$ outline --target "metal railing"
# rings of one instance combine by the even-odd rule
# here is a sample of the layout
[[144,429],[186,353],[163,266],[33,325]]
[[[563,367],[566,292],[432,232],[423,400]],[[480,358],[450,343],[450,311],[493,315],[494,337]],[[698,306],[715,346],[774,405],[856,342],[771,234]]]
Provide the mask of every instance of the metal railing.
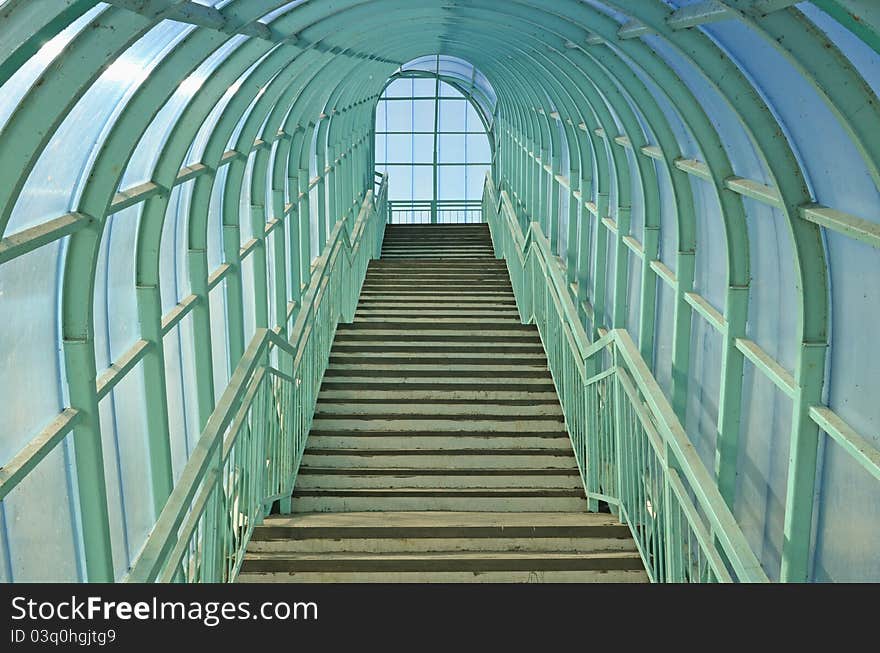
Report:
[[524,234],[506,191],[498,193],[488,174],[481,206],[490,227],[496,255],[506,259],[522,322],[537,324],[560,400],[591,511],[598,509],[598,501],[606,501],[621,521],[629,526],[652,582],[765,582],[769,581],[728,507],[628,332],[617,328],[591,344],[569,294],[562,265],[551,249],[537,222],[531,222]]
[[478,200],[412,200],[404,201],[394,200],[388,202],[387,220],[389,224],[469,224],[482,222],[482,202]]
[[322,254],[316,261],[288,342],[274,330],[258,329],[234,372],[145,545],[126,578],[128,582],[232,582],[236,577],[254,527],[259,524],[277,499],[287,511],[313,416],[316,402],[337,324],[352,321],[369,260],[379,256],[385,226],[387,182],[383,182],[376,196],[369,190],[352,225],[344,218],[337,223]]

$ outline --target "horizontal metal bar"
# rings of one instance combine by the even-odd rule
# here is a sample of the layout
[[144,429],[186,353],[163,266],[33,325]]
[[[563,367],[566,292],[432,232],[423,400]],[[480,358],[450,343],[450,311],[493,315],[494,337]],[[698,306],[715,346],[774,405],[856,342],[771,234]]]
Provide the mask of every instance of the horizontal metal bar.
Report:
[[632,236],[626,236],[621,239],[627,247],[637,256],[643,259],[644,257],[644,249],[641,243],[637,239]]
[[674,165],[679,169],[687,173],[698,177],[707,181],[712,181],[712,174],[708,167],[704,162],[694,159],[689,159],[679,158],[674,161]]
[[273,218],[266,222],[264,229],[264,235],[267,236],[273,232],[276,228],[283,224],[282,220],[278,218]]
[[725,317],[718,311],[702,296],[695,292],[686,292],[684,295],[686,302],[692,307],[712,325],[719,332],[724,333],[727,327]]
[[150,348],[152,343],[146,340],[139,340],[105,371],[96,380],[96,390],[98,402],[102,399],[118,384],[121,379],[139,363]]
[[63,439],[73,429],[81,414],[73,408],[68,408],[63,411],[33,439],[29,442],[7,463],[0,468],[0,500],[4,499]]
[[709,0],[677,9],[666,19],[666,23],[673,29],[678,30],[735,18],[736,14],[728,7],[716,0]]
[[802,218],[813,223],[850,237],[865,243],[872,247],[880,249],[880,224],[862,219],[847,213],[819,205],[808,205],[800,208],[800,213]]
[[208,277],[208,287],[209,291],[216,287],[231,270],[233,268],[227,263],[223,263]]
[[261,241],[257,238],[251,238],[240,248],[239,253],[239,259],[243,260],[253,252],[259,245]]
[[76,232],[88,226],[92,221],[91,217],[81,213],[69,213],[35,226],[20,231],[0,240],[0,264],[1,264]]
[[150,198],[166,192],[165,188],[151,181],[143,183],[116,193],[111,203],[108,214],[117,213],[133,206]]
[[203,163],[197,163],[181,168],[175,180],[174,185],[179,185],[196,178],[204,174],[211,172],[211,169]]
[[610,231],[615,234],[619,233],[616,221],[610,217],[603,217],[600,222]]
[[756,343],[751,340],[743,338],[736,338],[735,343],[736,347],[783,392],[791,398],[795,395],[797,387],[793,375],[786,370]]
[[675,273],[667,266],[659,260],[655,259],[650,262],[650,267],[663,281],[673,289],[677,289],[677,278]]
[[162,336],[167,335],[176,325],[180,323],[189,312],[197,305],[200,300],[199,296],[194,294],[190,294],[182,300],[163,317],[161,325],[161,330]]
[[661,149],[659,146],[649,145],[640,148],[641,153],[653,159],[658,160],[662,160],[664,157]]
[[781,207],[782,201],[777,189],[754,180],[738,177],[725,178],[725,186],[729,189],[737,193],[775,207]]
[[829,408],[824,406],[812,406],[809,411],[811,419],[824,431],[830,436],[854,459],[870,474],[876,479],[880,481],[880,451],[848,425],[842,418]]
[[234,160],[239,159],[243,159],[247,156],[242,152],[232,149],[224,152],[220,159],[219,166],[225,165]]

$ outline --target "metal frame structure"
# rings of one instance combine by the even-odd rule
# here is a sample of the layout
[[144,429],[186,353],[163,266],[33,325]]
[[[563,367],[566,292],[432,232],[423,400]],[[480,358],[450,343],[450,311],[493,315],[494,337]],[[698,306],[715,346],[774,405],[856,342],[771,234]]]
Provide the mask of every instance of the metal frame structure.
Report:
[[[421,222],[422,202],[429,200],[429,222],[434,224],[455,220],[470,221],[473,210],[479,208],[479,197],[467,195],[467,169],[479,169],[478,178],[482,180],[485,170],[491,165],[491,161],[473,161],[469,160],[466,139],[462,160],[441,160],[442,136],[483,136],[491,157],[492,145],[488,138],[492,117],[484,115],[481,105],[472,98],[476,91],[474,82],[475,68],[469,84],[442,74],[440,65],[441,55],[435,55],[432,67],[423,62],[417,69],[400,70],[391,77],[379,100],[384,106],[384,125],[382,115],[377,111],[376,138],[381,139],[384,135],[384,157],[376,158],[377,171],[391,174],[387,166],[411,166],[410,175],[414,173],[413,167],[432,166],[432,194],[430,198],[416,197],[414,186],[411,187],[410,202],[404,202],[394,193],[395,183],[391,184],[390,221]],[[408,102],[414,112],[415,101],[427,101],[433,104],[432,118],[433,130],[421,132],[415,128],[414,116],[411,130],[402,130],[396,125],[388,123],[388,102]],[[464,131],[457,131],[442,127],[446,115],[445,106],[447,102],[467,102],[473,109],[480,122],[479,129],[470,129],[465,113]],[[460,196],[440,198],[440,182],[441,166],[464,166],[465,174],[465,187],[459,191]],[[397,160],[389,155],[389,137],[410,136],[410,146],[412,155],[409,160]],[[409,94],[393,91],[396,80],[424,79],[433,82],[433,93],[416,92],[414,83]],[[416,135],[432,136],[431,160],[415,159]],[[444,204],[472,201],[471,212],[456,210],[459,206],[445,206],[442,218],[437,210]],[[441,90],[441,85],[450,87],[460,94],[455,96]],[[404,211],[409,204],[409,212]]]
[[[867,284],[879,274],[880,219],[870,201],[880,184],[880,103],[877,98],[880,21],[867,0],[710,0],[695,3],[655,0],[534,0],[449,2],[232,0],[212,6],[181,0],[113,0],[105,5],[87,0],[9,0],[0,7],[0,87],[19,79],[28,62],[78,18],[89,16],[26,85],[0,129],[0,275],[40,252],[54,252],[59,272],[57,324],[63,406],[36,433],[15,433],[15,449],[0,469],[5,578],[17,579],[7,504],[61,447],[70,461],[60,495],[69,496],[75,543],[75,580],[119,580],[145,544],[131,541],[122,560],[108,508],[101,402],[120,394],[134,374],[142,374],[148,457],[148,511],[158,520],[176,486],[169,420],[166,336],[187,321],[195,366],[194,401],[201,432],[219,405],[215,377],[228,380],[245,354],[249,330],[268,329],[288,339],[334,226],[354,216],[373,184],[374,105],[391,74],[414,57],[443,52],[471,62],[491,81],[498,100],[492,124],[493,179],[525,233],[536,222],[553,256],[562,255],[566,287],[590,341],[625,328],[666,393],[672,411],[693,439],[693,406],[713,402],[713,481],[737,520],[745,519],[739,496],[749,397],[770,384],[781,431],[767,424],[761,440],[783,450],[778,507],[752,525],[749,538],[771,580],[804,581],[820,576],[853,579],[880,576],[870,537],[880,531],[877,511],[880,469],[874,385],[850,385],[832,360],[849,347],[858,353],[846,373],[872,365],[870,319],[831,311],[851,281],[830,273],[832,262]],[[183,26],[108,121],[84,167],[67,212],[32,216],[22,228],[9,228],[24,189],[65,120],[116,60],[169,20]],[[104,366],[96,351],[97,273],[109,224],[118,218],[138,220],[131,288],[139,320],[135,343]],[[809,144],[744,51],[731,52],[739,37],[790,73],[841,144],[852,181],[846,195],[829,193],[818,178]],[[224,46],[228,48],[170,125],[145,182],[119,187],[140,141],[186,80]],[[169,272],[160,265],[164,223],[171,216],[184,220],[182,251],[190,293],[164,308],[161,293]],[[819,514],[851,505],[866,542],[840,532],[842,543],[819,555]],[[720,343],[718,395],[701,399],[698,339]],[[767,283],[776,287],[791,321],[778,326],[777,344],[768,344],[762,329]],[[768,255],[761,220],[773,221],[786,267],[778,279],[756,276]],[[853,498],[821,503],[832,479],[858,474],[870,479],[852,486]],[[723,271],[720,294],[706,270]],[[847,340],[836,340],[851,322],[860,330]],[[211,345],[224,328],[222,356]],[[169,202],[184,197],[180,217]]]

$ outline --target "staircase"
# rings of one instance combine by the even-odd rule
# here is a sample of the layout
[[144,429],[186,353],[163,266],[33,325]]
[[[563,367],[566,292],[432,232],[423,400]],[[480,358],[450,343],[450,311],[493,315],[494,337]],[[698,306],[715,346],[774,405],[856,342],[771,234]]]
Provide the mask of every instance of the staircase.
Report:
[[255,530],[238,579],[243,582],[592,582],[644,582],[648,580],[628,529],[609,514],[588,514],[579,474],[537,329],[520,323],[505,263],[495,259],[487,225],[388,225],[380,259],[370,264],[353,324],[339,325],[293,497],[293,515],[271,515]]

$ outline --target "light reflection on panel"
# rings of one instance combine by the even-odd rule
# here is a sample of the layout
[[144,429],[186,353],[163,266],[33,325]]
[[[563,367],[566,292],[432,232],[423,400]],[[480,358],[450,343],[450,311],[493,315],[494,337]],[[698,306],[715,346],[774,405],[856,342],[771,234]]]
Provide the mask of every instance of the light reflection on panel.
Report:
[[16,203],[8,228],[9,232],[21,229],[70,211],[75,207],[91,166],[110,130],[132,94],[148,76],[152,69],[170,48],[195,27],[165,20],[140,39],[110,65],[70,111],[41,154]]

